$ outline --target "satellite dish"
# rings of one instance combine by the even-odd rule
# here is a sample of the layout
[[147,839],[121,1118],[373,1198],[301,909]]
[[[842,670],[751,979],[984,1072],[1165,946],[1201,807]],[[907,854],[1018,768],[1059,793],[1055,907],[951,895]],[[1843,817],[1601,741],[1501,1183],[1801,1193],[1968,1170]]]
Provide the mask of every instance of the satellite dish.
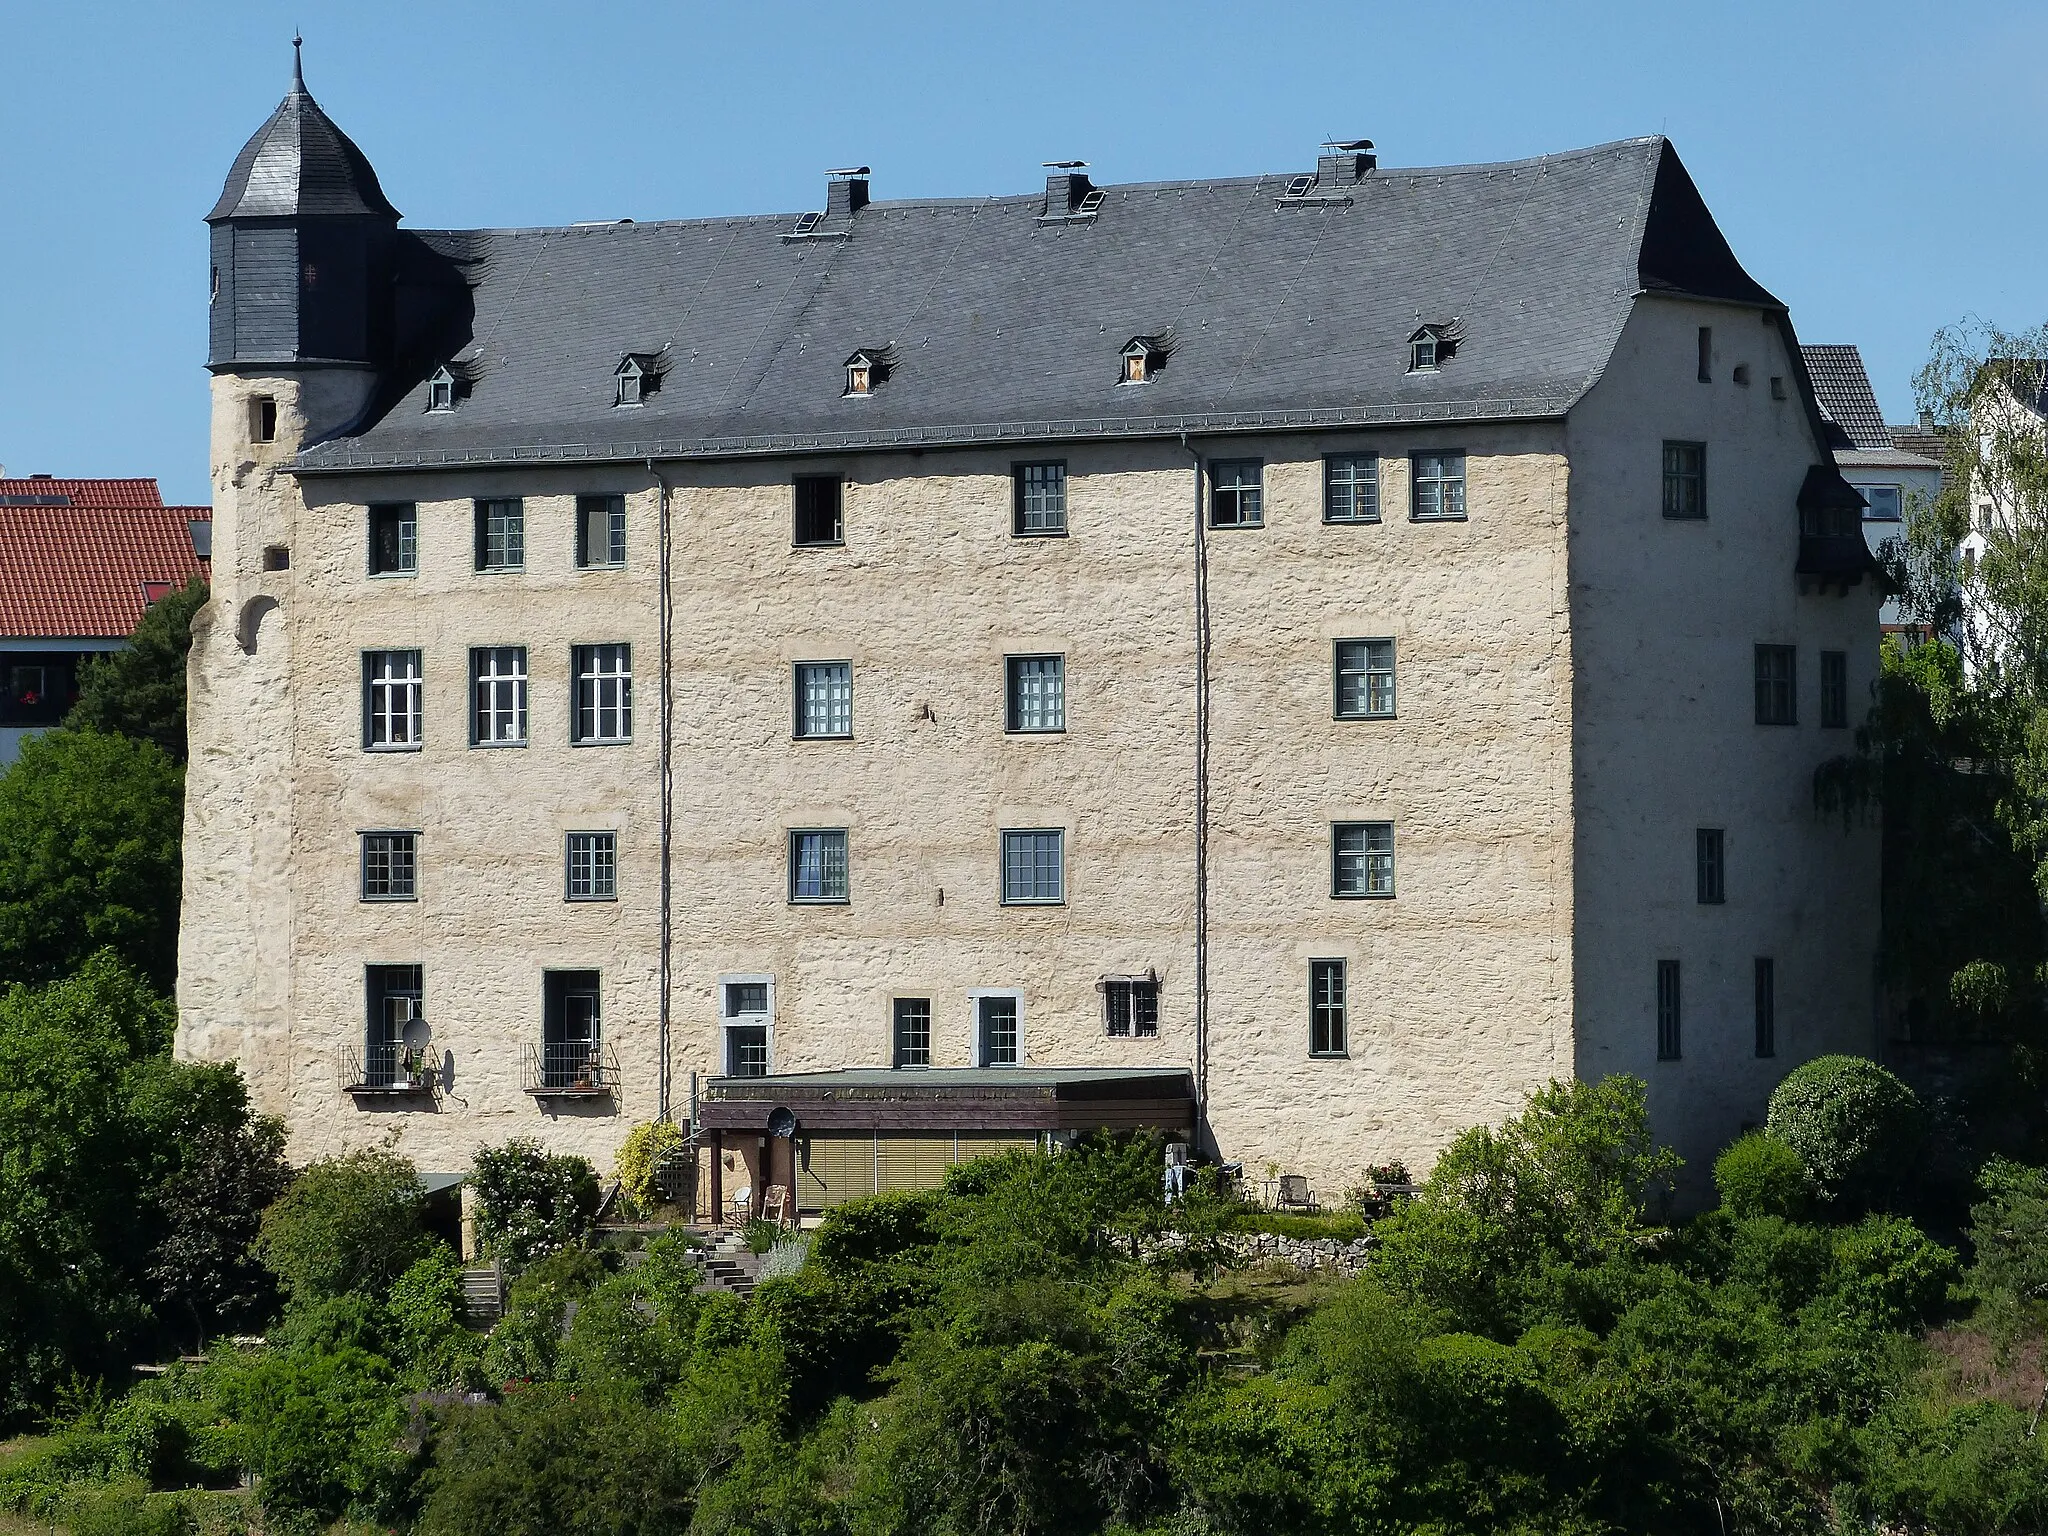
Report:
[[424,1017],[416,1014],[404,1024],[401,1033],[401,1040],[404,1046],[413,1049],[423,1049],[431,1038],[431,1032],[428,1024]]
[[770,1112],[767,1121],[767,1128],[770,1134],[779,1138],[788,1139],[796,1134],[798,1127],[798,1121],[793,1111],[783,1106],[778,1106]]

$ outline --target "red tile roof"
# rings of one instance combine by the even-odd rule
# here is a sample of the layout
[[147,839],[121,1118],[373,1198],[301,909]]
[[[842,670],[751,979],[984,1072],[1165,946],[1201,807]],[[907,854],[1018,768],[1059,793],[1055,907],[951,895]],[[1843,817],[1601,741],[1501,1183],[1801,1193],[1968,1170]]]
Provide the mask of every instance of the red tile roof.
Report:
[[188,523],[211,520],[210,507],[165,507],[154,479],[84,480],[40,478],[0,478],[0,638],[125,638],[163,586],[179,586],[208,567],[195,555]]

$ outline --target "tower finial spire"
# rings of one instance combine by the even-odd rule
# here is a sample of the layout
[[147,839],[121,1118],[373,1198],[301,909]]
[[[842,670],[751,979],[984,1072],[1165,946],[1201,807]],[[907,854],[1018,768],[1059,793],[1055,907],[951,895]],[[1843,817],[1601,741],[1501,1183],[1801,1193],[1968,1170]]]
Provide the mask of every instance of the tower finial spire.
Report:
[[293,41],[294,53],[294,73],[293,86],[295,90],[303,92],[305,88],[303,77],[301,52],[303,40],[296,30]]

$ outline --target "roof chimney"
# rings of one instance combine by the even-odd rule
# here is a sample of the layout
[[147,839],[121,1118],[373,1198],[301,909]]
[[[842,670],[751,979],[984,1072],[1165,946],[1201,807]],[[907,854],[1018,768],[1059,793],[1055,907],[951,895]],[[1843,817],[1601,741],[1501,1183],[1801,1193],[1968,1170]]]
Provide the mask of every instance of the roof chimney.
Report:
[[849,219],[869,202],[869,166],[828,169],[828,189],[826,219],[835,221]]
[[1076,160],[1042,163],[1049,172],[1046,187],[1046,216],[1054,217],[1075,212],[1084,198],[1094,189],[1086,170],[1087,162]]
[[1318,160],[1317,180],[1319,185],[1332,186],[1354,183],[1363,179],[1364,175],[1376,167],[1377,161],[1372,140],[1326,141]]

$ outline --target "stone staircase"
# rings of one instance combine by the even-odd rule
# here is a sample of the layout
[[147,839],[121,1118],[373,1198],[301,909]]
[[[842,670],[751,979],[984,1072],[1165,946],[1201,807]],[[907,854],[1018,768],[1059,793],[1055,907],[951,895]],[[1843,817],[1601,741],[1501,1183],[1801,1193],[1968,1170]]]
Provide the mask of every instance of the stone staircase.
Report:
[[700,1251],[698,1264],[709,1287],[721,1289],[742,1297],[749,1295],[755,1286],[760,1259],[748,1250],[743,1233],[735,1231],[723,1231],[713,1235],[710,1246]]

